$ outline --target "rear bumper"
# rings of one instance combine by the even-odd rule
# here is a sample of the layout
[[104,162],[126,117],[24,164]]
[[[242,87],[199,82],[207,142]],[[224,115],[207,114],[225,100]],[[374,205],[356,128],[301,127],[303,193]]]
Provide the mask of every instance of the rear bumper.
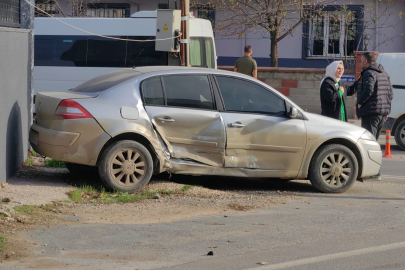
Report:
[[29,135],[29,140],[32,145],[39,145],[39,142],[47,144],[53,146],[58,146],[67,147],[73,144],[77,140],[80,135],[79,133],[68,132],[55,130],[44,128],[34,123],[31,127]]
[[362,140],[360,139],[357,144],[358,148],[361,150],[362,154],[363,163],[362,170],[360,177],[361,178],[369,177],[370,176],[374,176],[378,174],[380,170],[380,167],[382,163],[382,153],[381,148],[378,142],[374,141]]
[[[33,124],[30,129],[29,140],[32,147],[37,153],[54,159],[60,161],[94,166],[96,165],[98,156],[102,148],[111,137],[106,133],[104,131],[94,119],[87,119],[83,120],[66,120],[63,126],[65,130],[57,130],[43,127],[37,124]],[[79,129],[81,132],[77,132]]]

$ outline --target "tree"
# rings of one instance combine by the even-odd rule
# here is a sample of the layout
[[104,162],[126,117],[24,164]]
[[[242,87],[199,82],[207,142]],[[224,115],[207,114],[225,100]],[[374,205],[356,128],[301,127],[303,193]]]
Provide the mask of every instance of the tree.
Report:
[[283,0],[209,0],[209,4],[215,7],[216,12],[222,11],[222,16],[216,16],[217,20],[215,28],[215,31],[227,36],[232,36],[236,35],[241,36],[245,35],[249,31],[260,32],[266,35],[270,35],[271,44],[270,47],[271,67],[278,67],[278,43],[293,32],[304,21],[310,19],[311,15],[320,11],[322,6],[319,1],[303,0],[291,0],[287,1]]

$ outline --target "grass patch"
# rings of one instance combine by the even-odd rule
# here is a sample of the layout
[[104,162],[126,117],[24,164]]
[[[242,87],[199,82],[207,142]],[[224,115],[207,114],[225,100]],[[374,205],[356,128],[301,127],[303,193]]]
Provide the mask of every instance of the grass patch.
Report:
[[34,162],[31,157],[29,157],[24,161],[25,165],[26,166],[32,166]]
[[23,206],[18,206],[14,207],[14,209],[17,213],[21,214],[26,215],[32,214],[38,211],[39,210],[39,206],[33,205],[21,205]]
[[0,250],[6,249],[5,248],[5,242],[7,241],[7,237],[5,236],[0,235]]
[[167,195],[179,194],[183,194],[193,187],[189,185],[186,185],[181,188],[172,190],[165,189],[154,191],[147,190],[143,190],[133,194],[128,193],[119,191],[111,192],[107,192],[103,189],[100,191],[95,188],[91,186],[86,186],[80,187],[68,193],[71,200],[77,203],[100,203],[104,204],[119,203],[129,203],[147,199],[153,199],[156,194],[164,196]]
[[46,167],[59,168],[66,168],[65,164],[63,163],[65,162],[58,161],[51,159],[46,159],[45,161],[45,165]]

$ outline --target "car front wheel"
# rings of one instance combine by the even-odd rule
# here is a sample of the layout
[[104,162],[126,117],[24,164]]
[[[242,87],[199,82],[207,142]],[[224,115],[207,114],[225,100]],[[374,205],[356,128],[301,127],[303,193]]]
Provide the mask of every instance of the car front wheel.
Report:
[[99,170],[100,177],[104,184],[112,189],[132,193],[138,191],[148,183],[153,173],[153,160],[148,150],[141,144],[137,142],[128,140],[123,140],[112,144],[105,149],[102,154],[98,168]]
[[322,192],[331,193],[340,193],[349,189],[354,183],[358,174],[358,163],[356,157],[350,149],[342,145],[336,144],[331,144],[320,147],[315,153],[309,168],[308,177],[314,187]]

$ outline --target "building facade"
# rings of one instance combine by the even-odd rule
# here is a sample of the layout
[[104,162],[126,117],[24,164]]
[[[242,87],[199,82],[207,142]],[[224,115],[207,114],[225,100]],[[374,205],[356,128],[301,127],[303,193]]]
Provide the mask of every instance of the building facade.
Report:
[[33,27],[34,9],[24,0],[0,0],[0,128],[0,182],[6,182],[7,179],[14,175],[17,170],[20,169],[27,155],[29,146],[28,141],[28,134],[31,121],[31,105],[32,81],[33,59]]

